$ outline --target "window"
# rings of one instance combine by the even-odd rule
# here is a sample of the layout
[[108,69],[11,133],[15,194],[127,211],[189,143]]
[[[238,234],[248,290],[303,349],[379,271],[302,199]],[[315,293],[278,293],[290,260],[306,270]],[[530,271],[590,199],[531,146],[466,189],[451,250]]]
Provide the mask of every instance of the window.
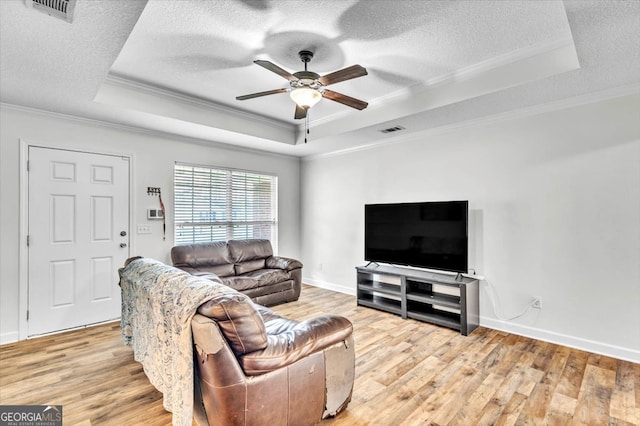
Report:
[[277,234],[277,177],[245,171],[176,164],[174,171],[174,201],[175,245],[203,242],[258,238],[270,240],[275,250]]

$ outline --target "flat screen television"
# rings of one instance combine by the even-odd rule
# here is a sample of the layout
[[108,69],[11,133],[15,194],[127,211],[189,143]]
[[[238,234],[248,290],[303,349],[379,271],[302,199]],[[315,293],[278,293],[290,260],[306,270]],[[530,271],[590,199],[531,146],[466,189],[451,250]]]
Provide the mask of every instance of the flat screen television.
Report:
[[442,202],[428,202],[385,204],[365,204],[365,260],[369,261],[464,273],[468,273],[468,201],[446,201]]

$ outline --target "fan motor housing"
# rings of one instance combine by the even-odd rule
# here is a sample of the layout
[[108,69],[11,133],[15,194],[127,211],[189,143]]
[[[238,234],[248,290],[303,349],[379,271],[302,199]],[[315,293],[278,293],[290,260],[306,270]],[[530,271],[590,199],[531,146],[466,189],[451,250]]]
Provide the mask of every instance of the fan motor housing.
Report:
[[316,80],[320,78],[320,75],[314,72],[310,71],[299,71],[292,74],[294,75],[294,76],[301,80],[305,79],[312,80]]
[[290,86],[293,88],[307,87],[318,90],[323,86],[318,80],[320,77],[320,75],[314,72],[308,71],[300,71],[293,74],[293,76],[297,78],[297,80],[290,81]]

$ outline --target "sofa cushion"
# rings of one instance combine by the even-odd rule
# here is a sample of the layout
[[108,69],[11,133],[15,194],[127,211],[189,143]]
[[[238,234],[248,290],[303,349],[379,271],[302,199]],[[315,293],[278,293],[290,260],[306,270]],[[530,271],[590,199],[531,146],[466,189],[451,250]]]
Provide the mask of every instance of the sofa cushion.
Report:
[[190,273],[190,274],[199,278],[202,278],[222,284],[222,281],[218,275],[207,272],[202,271],[204,272],[193,271],[195,272],[185,271]]
[[286,271],[278,269],[261,269],[259,270],[253,271],[242,275],[242,277],[250,278],[258,281],[259,286],[263,286],[275,284],[289,279],[289,273]]
[[253,239],[251,240],[229,240],[228,243],[229,250],[232,261],[237,264],[243,262],[256,259],[264,259],[273,255],[273,252],[271,244],[269,240]]
[[257,306],[270,306],[274,303],[269,303],[267,299],[261,296],[269,295],[273,297],[277,297],[279,302],[286,293],[293,292],[293,280],[287,280],[273,285],[265,286],[258,286],[244,290],[242,290],[242,293],[250,297]]
[[224,265],[202,266],[198,268],[182,267],[180,268],[193,275],[199,276],[204,275],[217,275],[218,277],[222,277],[231,276],[235,274],[234,264],[222,264]]
[[267,348],[267,337],[264,323],[255,306],[248,296],[229,288],[228,291],[204,303],[198,308],[198,312],[217,321],[219,327],[235,354],[240,355],[249,353]]
[[228,286],[238,291],[242,291],[251,289],[256,288],[261,286],[259,282],[255,279],[250,277],[240,276],[228,276],[230,277],[225,277],[221,280],[223,284]]
[[220,242],[200,243],[175,246],[171,249],[171,256],[173,265],[182,269],[184,267],[198,268],[207,266],[224,265],[233,263],[230,257],[229,249],[226,242],[222,241]]
[[249,261],[244,262],[235,264],[235,274],[240,275],[260,269],[265,269],[265,259],[261,258],[262,259],[256,259]]

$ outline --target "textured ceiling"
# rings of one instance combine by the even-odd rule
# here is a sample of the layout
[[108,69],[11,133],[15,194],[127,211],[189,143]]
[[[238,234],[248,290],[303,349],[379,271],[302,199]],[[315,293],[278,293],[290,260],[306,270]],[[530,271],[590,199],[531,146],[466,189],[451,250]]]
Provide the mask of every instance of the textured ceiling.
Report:
[[[381,134],[378,130],[400,124],[408,134],[503,113],[614,90],[635,91],[640,86],[640,1],[436,1],[414,0],[235,1],[157,0],[144,1],[78,0],[72,25],[26,7],[23,0],[1,0],[0,5],[0,98],[1,102],[180,135],[213,143],[223,143],[300,156],[343,150],[399,137]],[[333,85],[331,89],[369,102],[369,107],[361,112],[325,99],[311,109],[309,144],[302,143],[301,121],[293,119],[293,104],[286,93],[239,102],[235,96],[288,86],[286,80],[251,62],[256,59],[267,59],[292,72],[303,69],[296,52],[307,48],[316,54],[308,68],[322,75],[356,63],[366,67],[370,75]]]
[[[432,79],[481,62],[525,48],[570,39],[571,35],[562,2],[525,2],[485,1],[481,2],[369,1],[318,1],[310,8],[309,2],[297,1],[265,2],[253,8],[246,3],[235,1],[193,2],[150,1],[145,9],[110,72],[115,74],[293,123],[293,105],[286,94],[241,102],[236,101],[235,96],[288,86],[285,79],[251,63],[255,59],[268,59],[293,72],[304,68],[297,53],[305,48],[316,53],[308,68],[323,74],[357,63],[367,68],[370,76],[341,83],[334,88],[372,103],[407,87],[426,85]],[[313,109],[312,119],[342,112],[345,107],[333,102],[323,102]]]

